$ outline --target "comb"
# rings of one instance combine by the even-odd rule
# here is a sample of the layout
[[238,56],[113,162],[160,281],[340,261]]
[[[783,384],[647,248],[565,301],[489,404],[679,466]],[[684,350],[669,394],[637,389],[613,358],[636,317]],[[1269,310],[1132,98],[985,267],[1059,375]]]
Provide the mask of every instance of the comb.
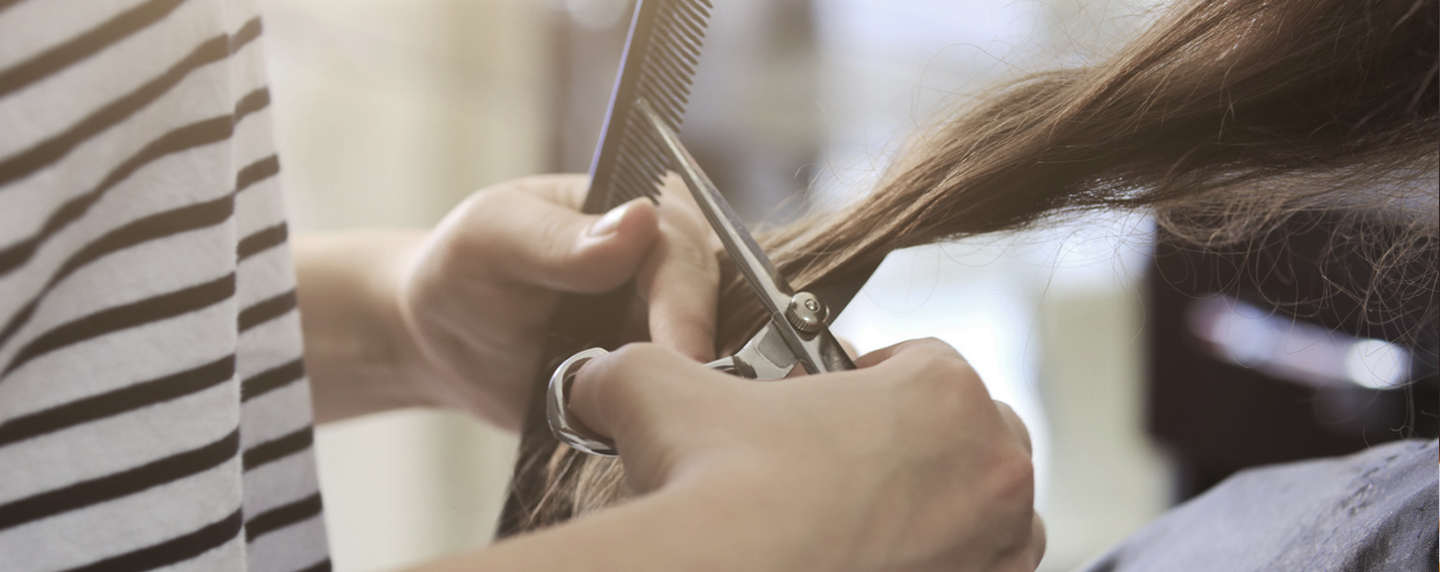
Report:
[[[711,8],[711,0],[638,0],[627,36],[622,61],[591,168],[591,182],[582,211],[595,215],[641,196],[656,200],[659,180],[669,168],[669,159],[636,104],[643,98],[674,132],[680,129]],[[548,428],[542,395],[551,371],[566,357],[587,346],[613,349],[630,340],[620,330],[627,321],[634,285],[628,284],[615,291],[597,296],[564,296],[547,333],[536,379],[532,382],[530,405],[522,428],[520,447],[507,497],[497,528],[498,539],[538,527],[536,511],[546,497],[544,477],[548,458],[558,444]],[[566,511],[555,518],[574,516]],[[569,479],[562,486],[573,485]]]
[[638,0],[629,31],[621,64],[590,172],[591,184],[583,210],[594,215],[642,196],[654,199],[658,194],[656,186],[668,168],[669,160],[636,107],[636,101],[643,97],[673,131],[679,134],[712,5],[709,0]]

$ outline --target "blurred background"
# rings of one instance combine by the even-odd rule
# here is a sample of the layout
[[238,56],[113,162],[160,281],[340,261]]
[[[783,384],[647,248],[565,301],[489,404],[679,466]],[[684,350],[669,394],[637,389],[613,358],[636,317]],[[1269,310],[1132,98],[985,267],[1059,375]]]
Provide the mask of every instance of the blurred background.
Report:
[[[1156,297],[1148,279],[1155,275],[1153,226],[1143,217],[1110,215],[1067,221],[1044,230],[894,252],[834,328],[866,352],[910,337],[935,336],[961,349],[998,398],[1012,404],[1028,424],[1035,442],[1039,510],[1046,520],[1050,544],[1041,570],[1066,570],[1081,565],[1170,506],[1242,466],[1287,458],[1287,441],[1270,453],[1235,457],[1244,430],[1212,439],[1208,422],[1233,423],[1224,395],[1213,399],[1222,414],[1185,406],[1204,394],[1156,390],[1153,355],[1171,353],[1170,369],[1231,368],[1285,388],[1275,399],[1313,414],[1321,395],[1344,394],[1338,414],[1351,432],[1396,425],[1392,416],[1354,420],[1429,362],[1383,340],[1302,330],[1333,342],[1327,351],[1359,357],[1307,372],[1266,366],[1313,360],[1268,358],[1295,355],[1292,327],[1270,324],[1274,313],[1199,285],[1179,297]],[[296,231],[431,224],[474,189],[529,173],[588,171],[632,9],[629,0],[262,0],[283,175]],[[804,208],[834,208],[870,189],[906,136],[930,118],[1001,80],[1059,65],[1079,65],[1115,50],[1155,15],[1152,3],[1105,0],[717,0],[682,138],[752,228],[784,223]],[[388,413],[319,428],[317,446],[335,567],[346,572],[384,570],[489,542],[513,460],[517,439],[459,414],[419,410]],[[1305,450],[1322,455],[1358,448],[1348,442]],[[1155,323],[1192,332],[1179,337],[1156,334]],[[1188,418],[1164,413],[1178,404]]]

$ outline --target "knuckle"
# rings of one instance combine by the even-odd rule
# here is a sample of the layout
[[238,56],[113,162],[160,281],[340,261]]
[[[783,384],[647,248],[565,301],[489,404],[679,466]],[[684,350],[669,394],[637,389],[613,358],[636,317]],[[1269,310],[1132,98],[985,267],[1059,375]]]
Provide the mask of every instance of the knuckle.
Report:
[[994,403],[1003,423],[1010,432],[1016,443],[1020,444],[1027,452],[1033,451],[1033,444],[1029,429],[1022,418],[1009,404],[996,400]]
[[633,352],[624,347],[614,352],[593,359],[583,365],[576,379],[571,398],[573,402],[582,401],[593,406],[591,410],[601,412],[613,410],[617,404],[627,402],[629,394],[633,391],[628,385],[632,384],[633,376],[624,374],[634,361]]
[[899,387],[897,394],[903,409],[910,412],[905,423],[926,427],[951,426],[958,419],[967,418],[974,410],[977,403],[990,401],[983,385],[968,364],[946,345],[939,341],[927,342],[920,347],[911,349],[911,369],[907,374],[896,377]]
[[581,174],[547,174],[525,176],[497,184],[489,189],[520,195],[521,194],[577,209],[583,201],[584,195],[588,187],[588,176]]
[[699,234],[695,229],[678,228],[673,224],[666,224],[661,227],[671,255],[684,265],[710,273],[718,273],[718,261],[712,251],[708,247],[703,235]]
[[943,356],[958,357],[958,353],[954,348],[944,341],[934,337],[926,337],[913,340],[909,343],[913,345],[917,351],[925,352],[932,355],[939,357]]
[[453,234],[441,229],[433,232],[430,238],[426,240],[421,256],[417,257],[412,263],[419,276],[423,278],[418,285],[422,288],[414,294],[421,295],[429,295],[434,290],[443,288],[446,284],[446,278],[458,275],[477,262],[477,257],[473,256],[470,247],[462,240],[458,240]]
[[1017,480],[1008,488],[992,488],[990,501],[991,505],[987,519],[996,524],[994,543],[1003,551],[1019,555],[1035,541],[1034,528],[1033,489],[1026,483],[1022,483]]
[[[576,381],[574,399],[586,399],[592,406],[592,410],[603,414],[631,409],[638,404],[645,403],[657,388],[656,383],[666,376],[657,374],[657,368],[663,368],[670,356],[666,350],[654,344],[646,343],[632,343],[591,361],[583,367]],[[585,387],[580,386],[583,378]]]
[[464,214],[466,218],[479,214],[490,212],[499,212],[510,199],[514,192],[507,188],[498,186],[481,189],[472,193],[462,201],[456,210]]
[[921,347],[917,356],[917,364],[921,371],[918,379],[926,381],[926,388],[931,391],[947,393],[956,392],[979,383],[979,379],[970,365],[947,345],[937,340]]
[[1009,506],[1017,508],[1024,507],[1024,515],[1033,512],[1033,502],[1035,470],[1032,460],[1026,452],[1016,447],[1003,445],[998,447],[990,466],[994,496]]
[[1032,532],[1030,539],[1031,554],[1031,561],[1036,567],[1043,558],[1047,545],[1048,540],[1046,526],[1042,517],[1037,513],[1033,513]]
[[997,400],[992,400],[1001,417],[1008,422],[1016,421],[1020,420],[1019,416],[1009,404],[1005,402]]
[[623,346],[612,352],[609,361],[614,362],[618,367],[632,368],[642,364],[651,362],[664,352],[657,345],[646,343],[632,343]]
[[475,256],[475,250],[493,239],[496,226],[489,220],[493,213],[507,212],[513,201],[512,192],[502,188],[489,188],[474,192],[461,202],[432,232],[432,236],[444,236],[444,240],[438,241],[435,254],[440,262],[449,267],[458,265],[462,267]]
[[537,253],[542,263],[562,264],[576,254],[574,241],[568,239],[574,234],[571,230],[571,224],[561,211],[542,211],[535,223],[537,242]]
[[612,352],[603,360],[605,372],[615,390],[622,392],[630,391],[640,384],[639,379],[644,376],[643,373],[654,368],[656,364],[667,357],[667,351],[655,344],[647,343],[630,343]]
[[712,249],[719,247],[718,238],[708,223],[695,207],[688,205],[683,206],[687,208],[666,207],[661,210],[661,223],[667,233],[679,237],[693,248],[708,254],[710,259],[714,259]]

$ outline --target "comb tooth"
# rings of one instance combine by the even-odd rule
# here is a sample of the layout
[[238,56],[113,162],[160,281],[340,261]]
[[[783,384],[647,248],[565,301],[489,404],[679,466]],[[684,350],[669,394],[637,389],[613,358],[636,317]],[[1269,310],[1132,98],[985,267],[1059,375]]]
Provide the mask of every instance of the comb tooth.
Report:
[[662,59],[648,56],[645,58],[646,68],[642,73],[644,77],[653,77],[654,81],[670,86],[675,93],[689,94],[689,82],[675,77],[673,73],[665,73],[665,71],[673,72],[677,71],[677,67],[669,64]]
[[[690,4],[679,3],[670,5],[675,14],[679,14],[694,23],[702,30],[706,29],[706,23],[710,18],[710,14],[702,7],[694,6]],[[704,31],[699,34],[704,37]]]
[[702,16],[707,20],[710,16],[709,9],[714,8],[709,0],[699,0],[699,2],[693,1],[683,1],[671,3],[675,6],[693,11]]
[[640,196],[653,196],[653,191],[649,190],[655,185],[656,177],[639,173],[626,165],[617,171],[617,176],[623,183],[625,191],[629,198],[636,198]]
[[631,136],[632,132],[623,139],[619,145],[620,155],[623,159],[625,165],[640,173],[646,172],[646,168],[643,162],[643,153],[634,143],[635,137]]
[[642,197],[647,197],[653,194],[648,190],[652,185],[647,182],[641,181],[633,181],[628,183],[625,189],[625,196],[627,201]]
[[638,0],[632,28],[606,123],[591,171],[594,178],[592,196],[586,198],[585,212],[604,212],[599,207],[624,197],[654,196],[655,185],[669,168],[669,155],[649,131],[633,107],[638,97],[649,100],[660,120],[678,132],[683,120],[713,4],[710,0]]
[[683,123],[678,111],[676,111],[672,105],[655,105],[656,111],[667,124],[673,128],[677,128]]
[[678,80],[674,76],[678,71],[678,67],[660,62],[647,62],[652,66],[642,75],[641,82],[648,87],[652,87],[663,88],[670,97],[678,97],[688,104],[689,85]]
[[623,201],[627,201],[637,197],[637,192],[643,189],[642,178],[635,175],[628,169],[628,165],[622,164],[617,166],[614,177],[615,184],[611,192],[620,194]]
[[651,47],[651,51],[664,51],[677,53],[694,64],[698,62],[701,44],[697,42],[691,42],[676,34],[671,27],[663,26],[657,26],[654,35],[655,42]]
[[640,155],[642,155],[635,146],[633,141],[635,138],[628,133],[620,142],[618,147],[622,165],[630,168],[640,173],[644,173],[644,169],[640,162]]
[[637,166],[646,173],[652,173],[661,175],[669,169],[669,162],[664,160],[663,157],[657,156],[652,152],[645,150],[642,145],[636,149],[637,153],[635,162]]
[[625,181],[614,188],[613,192],[617,199],[615,202],[617,206],[638,197],[639,193],[635,189],[640,188],[639,184],[628,181]]
[[654,136],[647,133],[647,136],[638,138],[640,144],[645,152],[657,158],[660,162],[664,164],[666,169],[672,168],[671,162],[668,154],[665,152],[663,144]]
[[663,27],[654,34],[661,43],[671,49],[659,50],[652,49],[650,53],[680,53],[681,58],[688,59],[692,62],[698,61],[698,54],[701,51],[697,47],[696,43],[687,42],[683,37],[675,35],[675,30],[667,27]]
[[618,189],[613,176],[607,178],[603,181],[592,181],[592,192],[604,192],[605,201],[599,205],[599,212],[605,212],[623,203],[622,194]]
[[665,44],[671,48],[667,52],[673,54],[677,54],[683,58],[693,66],[698,66],[698,49],[682,42],[677,42],[673,40],[667,35],[662,33],[657,35],[657,39],[661,43]]
[[616,197],[615,204],[617,206],[637,197],[634,189],[637,188],[635,184],[627,181],[616,181],[616,185],[614,186],[612,191]]
[[662,7],[661,14],[666,17],[673,18],[689,23],[689,27],[692,28],[697,36],[703,36],[706,27],[705,23],[706,19],[696,13],[695,9],[680,3],[671,3]]
[[618,206],[636,198],[637,193],[633,189],[632,187],[625,185],[616,185],[614,192],[617,198],[614,202],[614,206]]
[[682,59],[671,54],[669,50],[653,50],[646,54],[654,59],[658,62],[676,67],[680,70],[684,70],[677,77],[686,81],[694,75],[694,70],[690,64]]
[[669,43],[674,44],[676,49],[694,55],[698,55],[700,46],[704,43],[701,38],[694,37],[689,35],[689,31],[678,24],[671,24],[656,32]]
[[667,77],[667,74],[661,73],[657,73],[655,69],[646,70],[641,83],[647,83],[670,96],[683,102],[688,104],[689,91],[687,87]]
[[624,180],[632,187],[649,179],[648,170],[638,165],[632,160],[619,165],[616,172],[618,177]]
[[690,83],[690,79],[694,74],[693,68],[686,62],[667,53],[662,53],[655,59],[659,65],[664,65],[677,73],[677,80],[682,81],[688,86]]
[[[639,143],[648,144],[649,152],[658,157],[664,157],[665,169],[670,169],[670,151],[665,150],[657,136],[649,130],[639,131]],[[667,112],[665,105],[650,105],[671,130],[677,130],[683,120],[674,112]]]
[[658,178],[663,176],[665,172],[671,170],[671,164],[667,157],[654,152],[653,148],[647,148],[642,140],[637,146],[640,159],[637,163],[645,168],[647,173],[652,173]]
[[642,144],[642,153],[644,153],[645,161],[638,161],[655,173],[665,174],[665,171],[672,170],[670,161],[670,157],[663,156],[655,151],[655,144],[648,140],[646,144]]
[[671,29],[678,35],[684,38],[687,44],[698,45],[703,44],[704,33],[702,28],[698,27],[694,20],[688,18],[680,11],[665,11],[660,16],[663,27]]
[[635,166],[645,172],[655,172],[662,173],[670,168],[670,162],[650,137],[641,135],[636,137],[628,137],[621,142],[621,147],[627,157],[630,157]]
[[667,4],[661,11],[660,16],[663,21],[670,23],[672,27],[681,30],[690,42],[695,44],[699,44],[703,38],[704,34],[703,28],[692,19],[685,16],[683,11],[677,8],[673,5]]
[[[669,74],[675,82],[688,84],[689,67],[678,60],[671,57],[666,52],[653,52],[646,55],[645,61],[648,66],[664,68],[665,71],[672,72]],[[653,69],[649,71],[658,71]]]
[[665,172],[672,170],[669,166],[668,161],[664,161],[662,157],[658,157],[651,154],[646,154],[646,159],[636,161],[637,167],[643,169],[644,172],[653,174],[658,178],[663,176]]
[[644,137],[626,137],[621,143],[622,156],[626,157],[629,164],[639,173],[662,172],[668,169],[668,162],[656,156],[653,148],[648,148],[644,143]]
[[654,162],[647,157],[653,154],[653,149],[647,149],[643,143],[644,137],[633,131],[631,131],[620,143],[622,154],[632,165],[639,169],[644,170],[651,167],[649,163]]
[[665,85],[647,81],[641,83],[646,99],[654,101],[658,112],[668,120],[678,122],[680,108],[689,102],[686,94],[674,92]]
[[664,111],[666,108],[662,106],[659,110],[661,117],[672,130],[679,130],[683,124],[683,118],[678,111]]
[[607,210],[615,205],[622,197],[616,197],[617,193],[623,192],[620,184],[618,172],[620,166],[616,164],[614,170],[602,181],[597,181],[593,184],[599,185],[601,190],[606,193],[607,200],[605,206]]

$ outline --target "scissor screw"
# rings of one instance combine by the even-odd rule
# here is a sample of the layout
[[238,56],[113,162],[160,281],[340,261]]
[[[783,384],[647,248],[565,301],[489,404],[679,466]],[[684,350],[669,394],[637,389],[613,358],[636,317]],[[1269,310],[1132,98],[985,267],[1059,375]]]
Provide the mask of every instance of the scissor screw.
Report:
[[785,315],[790,324],[797,330],[808,333],[812,333],[824,327],[828,312],[827,308],[817,297],[807,292],[800,292],[793,295]]

